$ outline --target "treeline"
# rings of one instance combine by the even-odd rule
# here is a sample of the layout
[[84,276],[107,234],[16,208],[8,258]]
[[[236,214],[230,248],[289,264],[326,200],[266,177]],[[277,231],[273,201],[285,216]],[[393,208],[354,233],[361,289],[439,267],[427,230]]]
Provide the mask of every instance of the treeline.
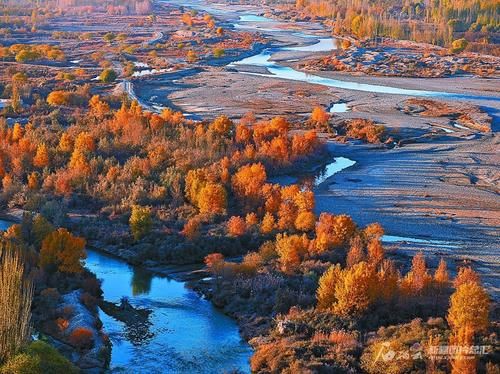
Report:
[[29,0],[13,1],[9,0],[1,3],[0,8],[2,14],[23,15],[29,16],[33,10],[40,9],[58,9],[72,13],[77,12],[86,12],[105,11],[110,14],[125,15],[133,14],[148,15],[152,13],[153,3],[149,0],[108,0],[104,1],[92,0]]
[[[434,271],[430,270],[423,253],[416,253],[408,267],[387,255],[381,241],[384,230],[376,223],[360,228],[347,216],[322,213],[318,220],[299,233],[292,229],[287,233],[277,233],[274,239],[266,242],[256,251],[248,253],[241,263],[227,262],[219,252],[207,256],[205,263],[214,276],[209,293],[214,303],[242,322],[243,332],[256,349],[251,361],[252,372],[261,373],[277,372],[292,373],[327,372],[376,374],[422,372],[463,374],[480,372],[497,373],[496,356],[490,351],[475,353],[468,349],[477,345],[489,346],[495,342],[495,326],[490,324],[489,317],[491,302],[476,273],[469,267],[459,267],[456,279],[451,278],[445,261],[441,260]],[[440,355],[438,350],[448,346],[459,346],[459,350]]]
[[297,0],[294,7],[299,11],[317,17],[332,18],[335,33],[340,34],[346,33],[355,35],[361,38],[383,36],[387,36],[399,39],[408,39],[423,42],[428,42],[439,45],[449,45],[454,38],[455,34],[468,32],[471,39],[479,36],[489,42],[489,38],[499,31],[500,23],[500,14],[498,1],[492,0],[473,0],[451,1],[442,0],[432,1],[398,1],[390,0],[379,2],[352,0],[326,1],[322,0]]

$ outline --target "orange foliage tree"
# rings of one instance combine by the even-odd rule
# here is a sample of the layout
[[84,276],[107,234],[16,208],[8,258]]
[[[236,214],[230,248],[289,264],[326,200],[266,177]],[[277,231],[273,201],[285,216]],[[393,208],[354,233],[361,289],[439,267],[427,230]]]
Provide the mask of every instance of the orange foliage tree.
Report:
[[227,228],[229,235],[234,236],[240,236],[245,234],[247,229],[246,223],[244,219],[241,217],[237,216],[233,216],[228,220],[227,227]]
[[325,125],[327,124],[330,117],[330,115],[326,112],[324,108],[319,106],[317,106],[313,108],[311,115],[311,121],[316,124],[321,125]]
[[318,224],[316,226],[316,237],[314,245],[314,250],[320,253],[332,249],[341,245],[348,241],[354,234],[356,227],[351,217],[344,215],[337,215],[337,216],[326,213],[322,213],[319,218]]
[[47,236],[42,242],[40,253],[40,266],[46,268],[54,269],[62,272],[71,273],[78,273],[83,270],[81,262],[86,256],[84,249],[85,245],[85,240],[82,238],[74,236],[65,229],[61,228],[47,235]]
[[227,205],[227,196],[225,188],[220,184],[213,183],[209,183],[201,189],[197,200],[199,209],[201,213],[220,214],[225,214]]
[[37,148],[36,154],[35,155],[33,159],[33,164],[34,166],[39,168],[43,168],[48,166],[50,161],[49,158],[49,153],[48,149],[46,145],[42,143]]
[[241,166],[232,178],[232,186],[234,191],[237,196],[250,202],[255,202],[260,198],[263,185],[265,184],[267,177],[266,171],[264,167],[261,163],[255,163]]

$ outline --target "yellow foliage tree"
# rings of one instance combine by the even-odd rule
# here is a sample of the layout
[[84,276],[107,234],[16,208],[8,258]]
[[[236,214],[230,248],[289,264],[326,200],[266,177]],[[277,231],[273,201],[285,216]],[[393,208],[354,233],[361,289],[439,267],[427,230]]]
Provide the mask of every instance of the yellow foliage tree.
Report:
[[334,312],[339,315],[344,316],[359,316],[366,312],[370,306],[375,301],[377,294],[377,277],[373,267],[365,262],[361,262],[354,265],[352,268],[344,270],[342,276],[337,284],[335,294],[337,301],[334,307]]
[[152,221],[150,209],[147,207],[142,207],[135,204],[132,208],[131,217],[130,215],[129,223],[130,229],[133,235],[135,240],[140,240],[145,236],[150,233],[152,226]]
[[56,270],[68,273],[80,273],[83,269],[81,262],[86,256],[84,249],[85,245],[85,240],[82,238],[74,236],[65,229],[61,228],[47,235],[47,236],[42,242],[40,253],[40,266],[52,270]]
[[42,143],[37,148],[36,154],[35,155],[33,159],[33,164],[34,166],[39,168],[43,168],[48,166],[50,161],[49,158],[49,154],[48,149],[46,145]]
[[487,293],[482,286],[477,283],[471,282],[460,285],[450,299],[450,306],[447,319],[452,329],[456,331],[461,328],[467,326],[475,333],[483,331],[488,327],[489,321],[488,317],[489,315],[490,299]]
[[197,200],[199,209],[201,213],[220,214],[225,214],[227,206],[227,196],[225,188],[220,184],[213,183],[209,183],[201,189]]
[[332,310],[337,301],[335,294],[336,290],[337,283],[338,283],[342,274],[342,270],[339,264],[335,264],[337,265],[332,266],[320,277],[318,285],[317,294],[317,305],[318,309],[323,310]]
[[311,231],[314,229],[316,221],[316,217],[314,213],[309,211],[303,211],[298,214],[296,219],[295,222],[295,228],[300,231],[306,232]]

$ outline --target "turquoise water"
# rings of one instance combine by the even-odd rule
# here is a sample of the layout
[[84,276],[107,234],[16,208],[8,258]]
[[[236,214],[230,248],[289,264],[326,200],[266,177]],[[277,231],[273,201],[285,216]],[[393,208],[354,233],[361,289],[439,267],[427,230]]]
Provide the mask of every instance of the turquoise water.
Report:
[[152,310],[148,323],[132,326],[128,326],[100,311],[100,317],[113,345],[112,349],[111,372],[144,373],[219,373],[235,370],[242,372],[249,372],[249,359],[252,352],[250,346],[241,339],[236,323],[213,307],[211,303],[185,287],[184,283],[158,276],[139,268],[132,267],[120,260],[89,250],[85,266],[101,280],[105,300],[117,302],[123,297],[127,297],[133,306]]

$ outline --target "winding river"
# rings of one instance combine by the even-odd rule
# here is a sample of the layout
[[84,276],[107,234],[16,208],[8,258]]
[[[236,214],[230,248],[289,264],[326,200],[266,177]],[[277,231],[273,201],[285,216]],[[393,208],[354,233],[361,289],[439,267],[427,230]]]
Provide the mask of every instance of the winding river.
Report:
[[86,267],[102,280],[102,286],[105,301],[118,302],[125,296],[133,306],[152,310],[148,323],[129,326],[111,317],[100,311],[100,317],[113,345],[112,349],[111,372],[144,373],[219,373],[232,371],[249,372],[249,359],[252,352],[250,347],[240,336],[236,322],[213,307],[211,303],[186,287],[184,283],[164,277],[157,276],[141,268],[132,267],[121,260],[107,256],[91,250],[87,250]]
[[[395,87],[384,85],[378,85],[355,82],[347,80],[341,80],[323,77],[299,71],[293,68],[280,63],[279,61],[273,60],[273,56],[280,52],[292,51],[299,52],[327,52],[336,49],[336,39],[331,37],[326,38],[300,32],[294,32],[293,35],[306,39],[314,38],[318,42],[296,47],[274,47],[264,49],[261,53],[248,57],[244,58],[229,65],[233,67],[242,66],[265,67],[268,73],[263,73],[242,71],[241,73],[251,75],[269,77],[302,82],[350,90],[377,93],[423,97],[434,97],[438,98],[464,100],[479,99],[489,101],[500,101],[500,97],[496,96],[485,96],[461,94],[445,92],[409,89]],[[261,16],[256,16],[244,15],[239,17],[239,21],[234,23],[233,26],[238,29],[247,29],[261,32],[276,33],[290,32],[289,30],[285,30],[274,27],[262,27],[261,24],[268,25],[275,25],[280,22]]]

